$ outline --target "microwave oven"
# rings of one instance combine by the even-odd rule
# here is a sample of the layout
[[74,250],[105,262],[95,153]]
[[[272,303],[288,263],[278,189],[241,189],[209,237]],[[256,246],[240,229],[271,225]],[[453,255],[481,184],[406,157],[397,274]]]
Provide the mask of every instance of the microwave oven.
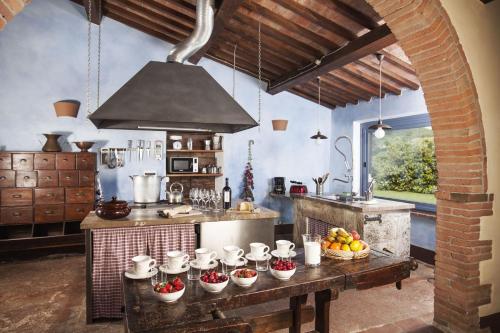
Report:
[[198,173],[198,158],[196,157],[170,157],[169,160],[169,173]]

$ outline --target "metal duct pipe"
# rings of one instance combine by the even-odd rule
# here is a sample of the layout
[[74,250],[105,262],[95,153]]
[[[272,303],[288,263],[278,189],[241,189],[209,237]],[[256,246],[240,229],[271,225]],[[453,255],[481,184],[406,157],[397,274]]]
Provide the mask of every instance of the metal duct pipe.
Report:
[[192,33],[188,38],[176,45],[174,47],[170,52],[167,58],[167,62],[174,62],[183,63],[201,48],[208,42],[213,30],[215,13],[214,4],[214,0],[197,0],[196,15],[197,17],[195,27]]

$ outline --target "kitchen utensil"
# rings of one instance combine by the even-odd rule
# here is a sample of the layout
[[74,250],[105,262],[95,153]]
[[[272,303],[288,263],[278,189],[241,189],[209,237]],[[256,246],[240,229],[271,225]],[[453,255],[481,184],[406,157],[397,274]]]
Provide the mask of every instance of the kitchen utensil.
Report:
[[112,197],[112,201],[104,202],[102,201],[97,204],[95,212],[97,216],[106,219],[110,220],[122,218],[128,216],[131,210],[126,201],[119,200],[118,201],[116,197]]
[[99,202],[103,200],[104,199],[104,195],[103,194],[99,171],[96,171],[95,180],[96,190],[97,202]]
[[146,152],[148,160],[150,159],[151,143],[151,141],[146,141]]
[[147,173],[144,175],[134,175],[129,177],[133,180],[134,198],[134,202],[139,203],[154,203],[160,201],[161,182],[165,177],[168,182],[168,177],[163,176],[159,176],[154,173]]
[[318,195],[322,195],[323,193],[323,185],[325,185],[321,182],[320,184],[319,180],[317,184],[316,182],[316,189],[315,194]]
[[211,146],[211,141],[210,139],[206,139],[205,141],[204,139],[205,150],[210,150]]
[[160,140],[156,140],[155,143],[154,149],[155,159],[158,160],[162,160],[163,158],[163,142]]
[[80,152],[88,152],[89,149],[93,146],[95,142],[85,141],[80,141],[78,142],[73,142],[80,150]]
[[308,191],[307,186],[302,184],[302,182],[295,181],[291,180],[293,181],[289,181],[294,185],[291,185],[290,189],[290,193],[297,194],[303,194],[308,193]]
[[274,177],[273,180],[273,193],[278,194],[285,194],[286,190],[285,183],[285,177]]
[[217,135],[214,135],[213,138],[213,149],[216,150],[220,150],[221,148],[221,136]]
[[191,137],[189,137],[187,141],[187,148],[188,150],[192,150],[193,148],[193,141]]
[[138,151],[139,149],[139,160],[141,161],[143,160],[144,146],[145,145],[144,140],[139,140]]
[[47,140],[43,147],[42,146],[42,151],[47,152],[60,152],[62,151],[61,147],[58,142],[59,137],[62,135],[58,134],[43,134],[46,138]]
[[[170,185],[170,191],[166,191],[166,200],[171,204],[178,204],[183,202],[183,186],[181,183],[175,182]],[[175,185],[176,186],[180,187],[180,191],[178,190],[174,190]]]
[[116,150],[110,149],[108,149],[108,155],[107,153],[106,163],[108,168],[113,169],[117,167],[117,161]]
[[128,140],[128,148],[127,148],[129,155],[129,162],[131,162],[132,158],[133,142],[133,140]]

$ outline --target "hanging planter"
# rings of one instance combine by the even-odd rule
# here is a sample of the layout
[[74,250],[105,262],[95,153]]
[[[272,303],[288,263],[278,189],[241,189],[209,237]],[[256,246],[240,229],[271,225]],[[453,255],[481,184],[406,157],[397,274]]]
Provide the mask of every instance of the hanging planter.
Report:
[[275,131],[286,131],[288,123],[288,120],[280,119],[274,119],[276,120],[272,120],[272,124],[274,132]]
[[77,117],[80,105],[80,102],[75,100],[60,100],[62,101],[55,102],[54,105],[55,110],[57,117],[71,117],[75,118]]

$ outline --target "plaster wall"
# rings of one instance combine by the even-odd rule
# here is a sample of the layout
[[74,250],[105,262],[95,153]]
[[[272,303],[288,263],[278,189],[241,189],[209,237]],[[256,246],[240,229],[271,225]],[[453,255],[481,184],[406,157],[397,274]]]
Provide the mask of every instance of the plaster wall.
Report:
[[495,193],[495,198],[493,205],[493,216],[481,217],[481,239],[492,239],[492,259],[480,262],[480,276],[481,284],[492,283],[491,303],[480,307],[480,316],[500,312],[500,225],[499,221],[500,215],[500,201],[498,197],[500,190],[500,174],[498,170],[500,166],[500,112],[500,101],[498,97],[498,90],[500,86],[500,63],[498,55],[500,51],[500,40],[497,35],[500,30],[500,1],[494,1],[485,5],[480,1],[458,0],[441,0],[443,6],[447,12],[457,33],[470,67],[476,88],[481,109],[486,142],[488,181],[488,193]]
[[[67,142],[82,140],[98,141],[97,147],[127,147],[127,140],[165,140],[165,131],[139,131],[97,130],[86,118],[87,36],[87,25],[83,7],[66,0],[34,1],[0,33],[0,150],[40,150],[43,142],[42,133],[63,132]],[[312,189],[312,177],[326,172],[329,168],[329,144],[317,145],[309,138],[321,123],[321,131],[330,132],[331,111],[294,95],[285,92],[274,96],[262,92],[262,127],[225,136],[224,173],[229,178],[235,199],[239,196],[243,172],[247,158],[248,140],[254,139],[253,160],[256,202],[272,206],[273,202],[269,199],[270,181],[273,176],[284,176],[288,179],[304,180]],[[101,103],[109,97],[150,60],[164,61],[172,45],[126,26],[109,18],[104,18],[102,24]],[[132,186],[128,176],[151,170],[165,175],[165,161],[131,162],[122,168],[112,170],[101,167],[103,190],[107,198],[114,195],[127,200],[133,199]],[[257,80],[242,73],[236,73],[236,100],[257,120]],[[200,63],[228,92],[232,92],[232,69],[207,59],[203,59]],[[82,102],[78,118],[56,118],[52,103],[62,99],[76,99]],[[271,121],[275,118],[289,119],[288,131],[284,132],[272,132]],[[93,48],[92,105],[95,110],[96,64],[96,52]],[[93,45],[96,45],[97,26],[93,26]],[[66,144],[63,151],[77,150],[75,146]],[[290,205],[278,205],[284,212]]]

